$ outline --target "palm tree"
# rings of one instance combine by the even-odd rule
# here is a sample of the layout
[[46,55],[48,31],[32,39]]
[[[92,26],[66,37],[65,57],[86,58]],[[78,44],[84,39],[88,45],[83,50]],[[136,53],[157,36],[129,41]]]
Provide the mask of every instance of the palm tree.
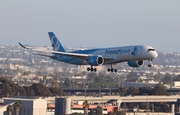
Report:
[[84,115],[88,115],[89,104],[87,100],[86,99],[83,103],[84,113]]
[[6,109],[8,114],[8,115],[12,115],[13,109],[12,105],[8,105]]
[[19,110],[20,112],[21,105],[20,101],[16,101],[14,104],[14,108],[15,108],[16,115],[19,115]]

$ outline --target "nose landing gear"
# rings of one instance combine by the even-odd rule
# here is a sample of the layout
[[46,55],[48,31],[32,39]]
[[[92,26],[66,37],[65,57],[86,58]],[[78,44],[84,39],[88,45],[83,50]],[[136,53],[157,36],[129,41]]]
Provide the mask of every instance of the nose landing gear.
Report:
[[152,67],[152,59],[147,61],[149,61],[148,67]]

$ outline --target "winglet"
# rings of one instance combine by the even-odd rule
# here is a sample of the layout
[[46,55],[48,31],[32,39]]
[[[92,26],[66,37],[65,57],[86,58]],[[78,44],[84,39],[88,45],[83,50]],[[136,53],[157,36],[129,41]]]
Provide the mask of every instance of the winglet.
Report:
[[26,47],[19,42],[18,42],[20,46],[26,49],[31,49],[27,47]]

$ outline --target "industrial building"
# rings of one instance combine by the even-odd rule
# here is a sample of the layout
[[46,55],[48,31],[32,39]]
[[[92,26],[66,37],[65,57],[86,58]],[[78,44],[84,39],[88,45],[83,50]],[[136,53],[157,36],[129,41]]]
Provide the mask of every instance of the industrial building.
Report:
[[[83,114],[84,112],[83,107],[83,103],[86,99],[87,100],[89,104],[89,110],[93,109],[99,106],[103,108],[103,114],[106,114],[111,111],[114,112],[118,111],[122,109],[121,107],[122,103],[128,103],[147,102],[166,102],[170,103],[171,108],[171,112],[170,113],[166,113],[160,112],[156,113],[153,111],[149,111],[154,115],[165,115],[163,114],[170,115],[174,115],[175,113],[174,108],[175,110],[175,104],[174,104],[180,97],[178,96],[128,96],[124,97],[116,96],[104,96],[98,97],[88,96],[90,97],[82,96],[65,96],[63,97],[53,97],[41,98],[33,97],[35,98],[29,97],[25,97],[17,98],[19,97],[11,98],[4,98],[4,105],[0,107],[0,115],[8,115],[6,110],[8,105],[12,105],[13,106],[16,101],[20,101],[21,105],[19,113],[19,115],[69,115],[73,113],[79,113]],[[138,115],[144,115],[147,113],[143,111],[140,112],[139,110]],[[127,112],[128,115],[134,115],[133,112]],[[15,109],[13,109],[13,115],[15,115]]]
[[[180,99],[180,97],[178,96],[129,96],[125,97],[115,96],[110,96],[94,97],[76,96],[68,96],[70,97],[65,97],[55,98],[55,115],[69,115],[73,113],[80,113],[82,114],[84,112],[82,108],[82,105],[83,101],[87,100],[89,102],[90,106],[89,105],[89,110],[98,106],[101,106],[103,109],[103,113],[106,114],[109,112],[108,109],[111,109],[112,113],[113,112],[120,110],[121,110],[121,103],[126,102],[126,103],[143,102],[167,102],[171,103],[171,111],[170,113],[166,113],[160,112],[156,113],[153,111],[149,111],[155,115],[165,115],[163,114],[170,115],[174,115],[175,113],[175,105],[174,103],[178,100],[176,99]],[[145,112],[141,112],[137,114],[140,115],[144,115],[147,113]],[[133,112],[131,112],[127,114],[130,115],[134,115]],[[109,104],[110,100],[112,104],[110,106]],[[108,107],[112,106],[111,107],[111,108]]]

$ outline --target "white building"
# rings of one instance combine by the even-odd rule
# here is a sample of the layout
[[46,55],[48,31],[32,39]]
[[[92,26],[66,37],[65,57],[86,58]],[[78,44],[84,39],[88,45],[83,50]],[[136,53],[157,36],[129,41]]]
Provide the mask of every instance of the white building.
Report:
[[180,88],[180,81],[174,81],[174,88]]
[[[20,110],[19,115],[46,115],[47,113],[46,114],[47,110],[47,101],[43,99],[36,99],[38,98],[34,99],[18,98],[5,98],[4,101],[4,105],[6,106],[1,107],[0,110],[0,115],[8,115],[6,111],[7,106],[11,104],[12,105],[15,103],[13,102],[20,101],[21,105],[21,106]],[[12,111],[15,113],[15,110]]]

